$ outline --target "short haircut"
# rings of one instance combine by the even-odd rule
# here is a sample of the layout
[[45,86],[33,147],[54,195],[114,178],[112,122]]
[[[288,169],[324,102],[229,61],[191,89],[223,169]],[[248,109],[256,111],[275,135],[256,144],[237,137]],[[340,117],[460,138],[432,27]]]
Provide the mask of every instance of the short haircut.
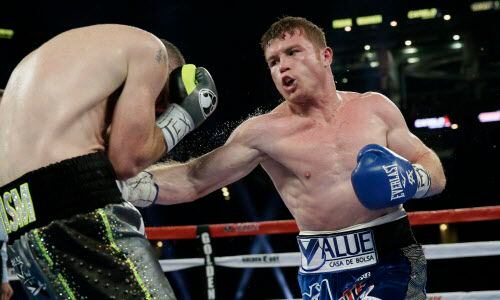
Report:
[[164,45],[167,51],[167,55],[169,68],[170,72],[174,69],[185,64],[186,63],[184,57],[180,51],[175,45],[164,39],[160,39],[161,41]]
[[281,18],[277,21],[272,24],[266,32],[262,35],[261,40],[261,47],[264,52],[272,40],[279,38],[283,38],[285,33],[293,34],[297,30],[304,34],[316,47],[322,48],[327,47],[324,31],[319,27],[305,18],[299,17],[286,16]]

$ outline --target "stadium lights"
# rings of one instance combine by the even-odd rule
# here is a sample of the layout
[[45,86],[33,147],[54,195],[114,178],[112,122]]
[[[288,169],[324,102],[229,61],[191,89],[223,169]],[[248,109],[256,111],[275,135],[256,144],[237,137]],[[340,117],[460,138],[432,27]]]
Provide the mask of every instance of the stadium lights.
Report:
[[347,32],[349,32],[353,29],[349,26],[347,26],[343,29]]
[[408,11],[407,15],[408,19],[429,19],[434,18],[437,16],[438,10],[435,8],[428,8],[430,9],[426,9],[412,10]]
[[451,44],[450,47],[452,49],[461,49],[463,46],[464,45],[460,42],[455,42]]
[[332,27],[335,29],[339,29],[347,27],[351,27],[352,25],[352,19],[350,18],[345,18],[343,19],[334,19],[332,22]]
[[418,57],[409,57],[407,60],[408,63],[411,64],[416,63],[420,61],[420,58]]
[[446,13],[443,17],[443,18],[445,21],[449,21],[451,19],[451,15],[447,14]]
[[405,40],[404,44],[406,45],[404,46],[411,46],[412,45],[412,41],[410,40]]
[[[451,123],[449,118],[447,115],[440,117],[435,117],[419,119],[416,119],[414,123],[415,128],[422,128],[426,127],[430,129],[434,129],[451,127]],[[458,129],[458,124],[457,127]]]
[[365,45],[364,48],[364,50],[369,51],[371,48],[371,46],[369,45]]
[[229,191],[227,187],[223,187],[222,189],[221,187],[221,191],[223,196],[225,200],[230,200],[230,195]]
[[482,1],[478,2],[475,2],[470,5],[470,7],[471,11],[476,12],[492,10],[496,10],[500,9],[500,1]]
[[390,22],[390,26],[392,27],[396,27],[398,25],[397,21],[394,20]]
[[14,33],[15,32],[11,29],[0,28],[0,38],[9,39],[11,39],[13,37]]
[[482,123],[491,122],[499,122],[500,120],[500,110],[496,110],[498,111],[485,112],[481,112],[478,116],[478,120]]
[[405,54],[414,54],[418,52],[418,49],[414,47],[407,47],[405,48],[401,51]]
[[376,15],[365,16],[357,17],[356,19],[356,23],[358,26],[362,26],[369,25],[379,24],[383,22],[383,18],[382,15],[378,14]]
[[455,35],[454,34],[452,38],[454,39],[452,40],[458,41],[460,39],[460,35],[456,34]]

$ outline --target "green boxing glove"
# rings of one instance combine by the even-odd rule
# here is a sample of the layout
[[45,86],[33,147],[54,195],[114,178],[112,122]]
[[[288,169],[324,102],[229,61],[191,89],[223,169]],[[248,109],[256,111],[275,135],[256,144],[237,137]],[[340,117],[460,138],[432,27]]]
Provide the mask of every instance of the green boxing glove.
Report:
[[172,103],[168,106],[166,111],[158,117],[156,123],[163,133],[167,147],[168,152],[188,133],[193,130],[206,120],[213,112],[217,105],[218,96],[215,84],[209,72],[204,67],[197,67],[191,64],[186,64],[172,71],[169,80],[169,98]]

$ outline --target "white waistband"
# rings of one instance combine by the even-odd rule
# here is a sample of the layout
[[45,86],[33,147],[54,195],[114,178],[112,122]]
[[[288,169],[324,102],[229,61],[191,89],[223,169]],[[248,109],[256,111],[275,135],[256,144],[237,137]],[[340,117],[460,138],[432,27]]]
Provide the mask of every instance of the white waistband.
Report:
[[401,205],[398,210],[387,214],[380,217],[372,220],[365,223],[358,224],[337,230],[331,231],[300,231],[299,235],[310,235],[331,234],[340,233],[348,231],[358,230],[360,229],[372,227],[383,224],[398,220],[406,216],[406,212]]

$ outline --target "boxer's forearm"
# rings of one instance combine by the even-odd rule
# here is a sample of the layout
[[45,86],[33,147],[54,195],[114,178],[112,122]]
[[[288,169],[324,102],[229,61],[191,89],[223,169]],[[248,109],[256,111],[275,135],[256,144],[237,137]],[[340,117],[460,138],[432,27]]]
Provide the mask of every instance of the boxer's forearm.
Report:
[[426,195],[429,196],[437,194],[443,191],[445,187],[446,183],[446,179],[443,168],[438,156],[433,151],[429,149],[430,150],[426,152],[421,156],[419,157],[417,161],[413,162],[413,163],[422,165],[427,171],[431,178],[431,185]]
[[200,197],[201,197],[199,190],[196,185],[196,180],[193,179],[191,175],[191,166],[187,163],[181,163],[171,162],[152,166],[152,167],[147,170],[153,175],[154,181],[158,186],[158,194],[156,204],[173,204],[193,201]]
[[263,154],[259,151],[233,140],[218,148],[202,156],[187,163],[179,164],[164,164],[151,167],[148,171],[153,174],[154,181],[159,186],[159,195],[156,203],[161,204],[169,204],[192,201],[208,194],[245,176],[257,166],[264,158]]

